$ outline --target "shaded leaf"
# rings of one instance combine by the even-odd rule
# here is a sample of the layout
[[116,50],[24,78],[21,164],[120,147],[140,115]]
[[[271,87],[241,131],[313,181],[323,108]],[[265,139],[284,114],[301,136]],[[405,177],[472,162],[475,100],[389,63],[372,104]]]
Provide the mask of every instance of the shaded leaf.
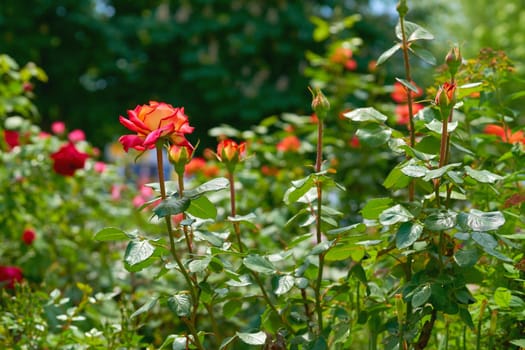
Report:
[[152,211],[160,218],[171,215],[175,215],[184,212],[190,205],[190,199],[184,197],[183,198],[170,197],[160,202],[160,204],[156,206]]
[[[443,124],[440,120],[433,119],[430,123],[426,123],[425,125],[428,129],[441,135],[443,131]],[[458,126],[458,122],[456,121],[452,121],[454,122],[449,122],[447,126],[447,132],[450,133],[454,131],[457,127]]]
[[382,225],[392,225],[401,222],[405,222],[409,221],[413,219],[413,215],[405,208],[400,204],[394,206],[383,211],[380,215],[379,220]]
[[437,63],[436,59],[432,53],[432,52],[421,47],[417,45],[411,45],[408,49],[418,57],[427,63],[433,66]]
[[377,61],[377,65],[379,65],[385,62],[401,48],[401,45],[398,43],[396,44],[381,54]]
[[292,289],[295,283],[295,278],[292,276],[288,275],[284,275],[279,278],[277,287],[274,293],[277,295],[281,295],[286,293]]
[[[434,36],[429,31],[417,24],[409,21],[404,21],[405,34],[408,42],[419,40],[433,40]],[[403,37],[400,23],[399,20],[395,28],[396,35],[399,40],[403,40]]]
[[214,204],[205,196],[200,196],[199,198],[193,199],[187,209],[187,213],[195,217],[203,219],[215,219],[217,215],[217,210]]
[[386,121],[389,118],[372,107],[368,107],[366,108],[359,108],[343,114],[344,117],[356,122],[376,122],[378,123]]
[[200,272],[204,271],[207,268],[211,261],[211,256],[207,256],[202,259],[193,260],[189,263],[188,267],[189,271],[193,273]]
[[375,124],[370,124],[357,130],[356,135],[362,143],[371,147],[377,147],[382,145],[386,143],[390,138],[392,133],[392,129],[381,125]]
[[236,335],[245,343],[251,345],[264,345],[266,341],[267,336],[265,332],[261,331],[254,333],[245,333],[237,332]]
[[155,306],[158,300],[158,298],[156,297],[152,297],[149,301],[144,304],[138,309],[134,312],[133,313],[130,317],[132,319],[141,314],[149,311]]
[[416,308],[425,304],[429,299],[432,293],[431,288],[428,284],[426,284],[422,286],[417,288],[414,293],[411,300],[411,303],[414,308]]
[[479,258],[478,250],[474,248],[469,248],[471,249],[461,249],[455,252],[454,257],[455,262],[461,267],[470,267],[475,265]]
[[401,168],[401,172],[407,176],[417,178],[425,176],[429,170],[425,167],[412,164],[407,165]]
[[168,299],[168,306],[172,312],[174,312],[177,316],[182,317],[188,317],[191,313],[191,299],[189,295],[185,294],[176,294]]
[[267,259],[259,255],[249,255],[243,259],[243,264],[248,268],[253,271],[266,274],[272,274],[276,272],[274,265]]
[[503,179],[503,177],[486,170],[475,170],[468,166],[465,166],[465,170],[467,175],[480,182],[485,183],[494,183],[499,180]]
[[417,223],[405,222],[400,226],[398,231],[396,235],[396,246],[398,249],[402,249],[406,248],[410,246],[419,239],[423,231],[423,226]]

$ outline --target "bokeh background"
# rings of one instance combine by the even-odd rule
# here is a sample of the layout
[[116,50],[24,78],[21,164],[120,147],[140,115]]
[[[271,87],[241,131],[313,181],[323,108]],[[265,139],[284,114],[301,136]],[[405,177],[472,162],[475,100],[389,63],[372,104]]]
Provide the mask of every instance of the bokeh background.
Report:
[[[202,145],[212,143],[205,131],[214,126],[224,123],[243,129],[270,115],[286,112],[310,114],[309,76],[306,72],[308,64],[305,53],[322,53],[333,38],[318,41],[319,18],[332,25],[325,28],[339,37],[357,37],[363,40],[356,55],[357,71],[367,72],[368,64],[393,44],[394,38],[393,28],[397,20],[394,0],[324,0],[314,1],[264,0],[197,0],[191,1],[155,0],[0,0],[0,52],[11,56],[21,64],[31,61],[46,70],[49,81],[35,86],[36,103],[40,112],[40,124],[45,128],[57,120],[65,121],[70,128],[81,128],[95,145],[102,146],[115,140],[123,131],[116,118],[127,110],[153,99],[185,107]],[[409,20],[427,25],[437,38],[427,46],[439,58],[457,41],[466,57],[474,57],[482,46],[505,50],[517,66],[518,74],[523,75],[522,63],[525,58],[525,33],[521,27],[525,20],[525,2],[521,0],[462,0],[454,1],[435,0],[431,1],[409,1]],[[402,65],[399,56],[384,67],[385,84],[392,83]],[[353,14],[359,14],[359,20],[352,26],[343,30],[336,29],[339,24]],[[428,76],[416,76],[416,80],[422,87],[433,78]]]

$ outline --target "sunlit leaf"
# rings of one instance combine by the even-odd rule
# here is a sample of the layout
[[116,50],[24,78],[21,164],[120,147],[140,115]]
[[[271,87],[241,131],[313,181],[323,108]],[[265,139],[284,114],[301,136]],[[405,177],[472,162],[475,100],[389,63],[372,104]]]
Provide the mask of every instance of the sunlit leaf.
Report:
[[393,202],[392,198],[375,198],[368,200],[361,212],[362,216],[366,219],[373,220],[377,219],[382,212],[390,207]]
[[431,295],[431,289],[429,285],[425,283],[425,285],[418,287],[415,291],[412,297],[411,303],[414,308],[416,308],[425,304],[429,299]]
[[344,117],[356,122],[376,122],[378,123],[386,121],[389,118],[372,107],[365,108],[359,108],[343,114]]
[[254,333],[245,333],[237,332],[236,335],[245,343],[251,345],[264,345],[266,341],[267,336],[265,332],[261,331]]
[[182,294],[177,294],[169,298],[167,302],[168,306],[173,313],[180,317],[188,317],[191,313],[191,299],[189,295],[180,293]]
[[445,210],[441,210],[432,213],[428,215],[424,222],[425,228],[431,231],[441,231],[449,229],[455,226],[456,222],[457,213],[450,210],[446,211]]
[[494,183],[499,180],[503,179],[503,177],[486,170],[475,170],[468,166],[465,166],[465,170],[467,175],[480,182],[485,183]]
[[273,292],[277,295],[281,295],[286,293],[292,289],[295,283],[295,278],[292,276],[288,275],[284,275],[279,278],[277,287],[275,291]]
[[243,264],[248,268],[253,271],[266,274],[273,274],[276,270],[273,264],[267,259],[259,255],[249,255],[243,259]]
[[419,224],[410,222],[405,222],[400,226],[398,231],[396,235],[396,247],[399,249],[403,249],[411,246],[415,242],[419,239],[423,231],[423,227]]
[[401,45],[398,43],[396,44],[381,54],[377,61],[377,65],[379,65],[385,62],[401,48]]
[[397,223],[410,221],[414,216],[405,208],[399,204],[394,206],[383,211],[379,216],[379,220],[382,225],[393,225]]

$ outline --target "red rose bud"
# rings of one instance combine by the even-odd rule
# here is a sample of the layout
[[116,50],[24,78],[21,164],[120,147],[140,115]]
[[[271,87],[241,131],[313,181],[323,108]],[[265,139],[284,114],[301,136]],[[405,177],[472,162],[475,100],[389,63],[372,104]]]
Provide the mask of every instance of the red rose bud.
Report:
[[460,51],[458,47],[453,47],[448,53],[445,58],[445,63],[446,63],[448,67],[452,77],[454,77],[458,69],[462,63],[462,57]]
[[25,229],[22,235],[22,241],[27,245],[31,245],[35,239],[36,238],[36,234],[33,230],[29,229]]
[[315,93],[314,91],[310,89],[310,91],[312,94],[313,99],[312,100],[312,105],[311,103],[312,108],[316,114],[320,119],[324,119],[326,117],[327,113],[330,108],[330,104],[328,100],[324,94],[323,94],[319,88],[316,88]]
[[234,141],[230,139],[227,139],[220,142],[217,147],[217,156],[218,160],[224,163],[230,172],[233,170],[236,164],[245,159],[246,153],[246,143],[244,142],[238,144]]
[[456,84],[454,83],[445,82],[439,89],[436,96],[435,100],[435,104],[441,108],[446,108],[446,109],[450,108],[454,105],[455,101],[455,96]]

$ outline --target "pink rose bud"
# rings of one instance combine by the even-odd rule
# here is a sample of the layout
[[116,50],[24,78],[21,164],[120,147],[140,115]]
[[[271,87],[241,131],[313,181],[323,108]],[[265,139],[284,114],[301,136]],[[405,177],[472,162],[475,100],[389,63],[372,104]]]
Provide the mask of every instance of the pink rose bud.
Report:
[[51,131],[56,135],[62,135],[65,131],[65,123],[60,121],[56,121],[58,122],[53,122],[51,125]]

